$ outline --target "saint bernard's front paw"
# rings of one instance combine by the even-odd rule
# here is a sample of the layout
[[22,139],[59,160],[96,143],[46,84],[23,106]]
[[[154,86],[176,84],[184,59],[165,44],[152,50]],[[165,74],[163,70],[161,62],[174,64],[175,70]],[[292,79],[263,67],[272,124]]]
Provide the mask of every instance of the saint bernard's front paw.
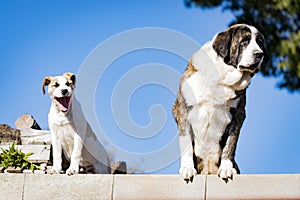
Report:
[[179,172],[183,179],[187,181],[192,181],[193,178],[197,173],[196,169],[193,167],[187,167],[183,166],[181,167]]
[[223,179],[232,179],[233,175],[237,174],[236,168],[235,170],[233,167],[233,163],[229,160],[221,160],[221,164],[218,170],[218,176]]

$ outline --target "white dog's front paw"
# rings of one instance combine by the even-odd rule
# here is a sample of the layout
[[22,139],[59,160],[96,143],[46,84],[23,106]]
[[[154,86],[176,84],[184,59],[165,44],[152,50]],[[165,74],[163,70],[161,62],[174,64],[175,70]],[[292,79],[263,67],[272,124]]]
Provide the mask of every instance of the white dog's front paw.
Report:
[[57,167],[53,166],[48,172],[50,174],[60,174],[62,170],[61,167]]
[[222,159],[221,164],[218,170],[218,176],[223,179],[230,179],[228,178],[232,179],[233,175],[237,174],[236,168],[235,170],[233,167],[233,165],[231,161],[229,160],[223,160]]
[[181,167],[179,172],[183,179],[187,181],[192,181],[193,178],[197,173],[196,169],[193,167],[188,167],[182,166],[184,167]]
[[71,175],[78,174],[79,172],[79,167],[71,167],[71,166],[66,170],[66,174],[70,176]]

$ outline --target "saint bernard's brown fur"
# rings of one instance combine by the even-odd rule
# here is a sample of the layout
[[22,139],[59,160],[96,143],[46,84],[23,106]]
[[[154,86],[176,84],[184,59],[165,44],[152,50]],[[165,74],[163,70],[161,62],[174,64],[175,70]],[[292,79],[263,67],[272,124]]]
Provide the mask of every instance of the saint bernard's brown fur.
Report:
[[267,62],[269,58],[265,51],[264,44],[264,39],[262,35],[255,27],[244,24],[238,24],[231,27],[215,36],[212,41],[208,42],[192,56],[185,71],[181,77],[179,89],[177,98],[173,107],[173,114],[178,127],[181,156],[181,164],[180,173],[183,178],[188,181],[192,179],[197,173],[206,174],[217,174],[224,179],[232,178],[233,174],[240,172],[234,159],[237,142],[241,127],[245,118],[246,90],[254,74],[259,71],[262,62]]

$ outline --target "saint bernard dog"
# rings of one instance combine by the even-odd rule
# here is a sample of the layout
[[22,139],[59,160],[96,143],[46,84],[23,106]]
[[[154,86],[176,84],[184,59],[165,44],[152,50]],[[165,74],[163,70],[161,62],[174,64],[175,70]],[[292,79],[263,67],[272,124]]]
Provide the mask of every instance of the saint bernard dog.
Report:
[[48,93],[50,96],[52,102],[48,116],[48,121],[51,132],[51,139],[53,151],[53,166],[49,174],[60,173],[62,169],[62,153],[70,163],[69,167],[66,171],[66,174],[70,175],[79,173],[80,168],[84,169],[84,173],[96,173],[105,174],[110,173],[110,161],[104,148],[100,143],[85,118],[79,103],[75,98],[74,93],[76,78],[74,74],[68,72],[60,76],[48,76],[43,81],[42,90],[45,95],[45,86],[48,86]]
[[230,27],[226,30],[216,35],[212,40],[208,42],[190,58],[188,65],[180,80],[180,84],[177,98],[172,109],[174,117],[178,127],[181,158],[181,166],[179,172],[182,177],[187,181],[191,181],[196,174],[218,174],[218,176],[225,180],[231,179],[234,174],[239,173],[239,169],[234,159],[237,142],[242,124],[245,118],[246,90],[254,74],[258,72],[260,67],[263,62],[268,62],[269,58],[264,47],[264,37],[255,27],[244,24],[238,24]]

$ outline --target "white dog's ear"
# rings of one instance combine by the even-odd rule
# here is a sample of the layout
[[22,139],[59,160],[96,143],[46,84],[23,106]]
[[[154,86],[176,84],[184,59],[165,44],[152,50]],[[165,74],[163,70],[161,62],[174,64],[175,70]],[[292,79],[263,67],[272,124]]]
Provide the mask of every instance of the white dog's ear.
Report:
[[76,81],[76,77],[73,73],[67,72],[63,74],[64,77],[72,81],[72,83],[75,87]]
[[42,89],[44,95],[45,93],[45,88],[44,87],[49,85],[51,83],[52,79],[53,78],[49,76],[45,78],[44,79],[42,85]]

